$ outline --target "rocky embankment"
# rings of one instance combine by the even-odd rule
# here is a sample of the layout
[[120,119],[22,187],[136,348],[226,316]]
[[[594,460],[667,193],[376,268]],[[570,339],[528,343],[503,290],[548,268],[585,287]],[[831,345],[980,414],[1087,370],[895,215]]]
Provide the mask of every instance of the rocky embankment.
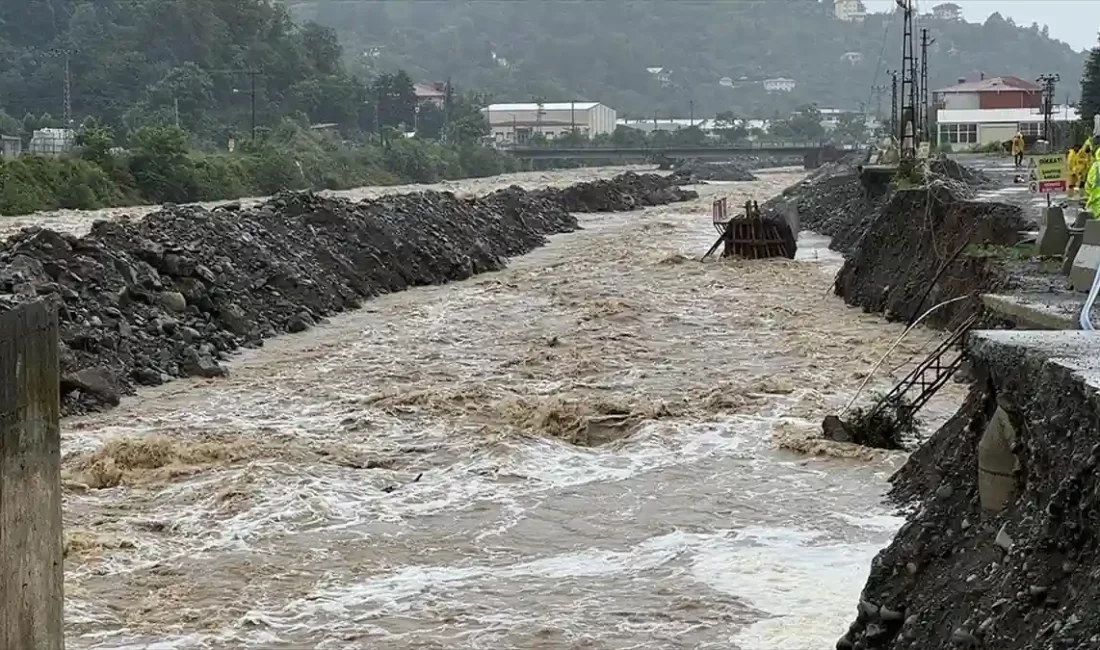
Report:
[[140,220],[97,221],[83,238],[39,228],[27,228],[0,246],[0,312],[19,302],[42,299],[57,305],[60,319],[63,412],[69,415],[112,406],[138,385],[155,385],[183,376],[217,377],[226,373],[223,363],[238,348],[260,346],[264,339],[281,333],[304,331],[324,317],[359,306],[362,299],[415,286],[443,283],[502,268],[508,257],[522,254],[544,244],[546,235],[578,229],[573,212],[624,211],[696,198],[662,176],[626,173],[613,179],[537,191],[509,188],[475,199],[460,199],[449,193],[429,192],[390,196],[358,203],[308,194],[283,194],[251,209],[232,204],[212,209],[169,206]]
[[1011,281],[994,256],[985,253],[990,249],[1013,246],[1028,223],[1019,207],[1002,203],[973,200],[974,190],[989,185],[988,177],[948,159],[932,159],[925,170],[923,183],[901,187],[891,183],[870,183],[861,177],[859,161],[850,158],[824,167],[764,206],[767,211],[781,212],[789,205],[796,207],[802,228],[832,237],[831,248],[845,254],[846,261],[837,278],[835,292],[847,302],[870,312],[883,313],[888,319],[909,321],[941,302],[961,297],[967,298],[935,311],[924,323],[936,327],[951,328],[975,312],[980,306],[979,294],[1004,287]]
[[894,649],[959,648],[995,648],[999,650],[1089,650],[1100,647],[1100,484],[1096,470],[1100,457],[1100,375],[1096,373],[1100,346],[1089,332],[988,331],[976,333],[968,348],[977,380],[961,411],[916,452],[892,479],[892,499],[911,508],[909,518],[889,547],[874,559],[854,623],[836,648]]
[[836,277],[835,292],[847,302],[870,312],[882,313],[890,320],[912,321],[934,306],[956,298],[965,298],[938,309],[923,322],[928,325],[951,330],[981,309],[980,294],[1004,286],[1009,278],[990,256],[979,254],[982,249],[1014,246],[1026,224],[1021,208],[1012,205],[969,200],[950,184],[934,182],[927,186],[893,192],[883,207],[875,213]]

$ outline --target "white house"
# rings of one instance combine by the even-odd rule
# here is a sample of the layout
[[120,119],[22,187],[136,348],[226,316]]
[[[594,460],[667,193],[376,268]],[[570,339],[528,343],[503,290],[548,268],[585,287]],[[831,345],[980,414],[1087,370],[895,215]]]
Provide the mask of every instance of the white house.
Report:
[[792,92],[797,85],[796,80],[787,78],[782,77],[776,78],[765,79],[763,82],[764,89],[769,92]]
[[963,21],[962,9],[959,5],[952,3],[945,3],[933,7],[932,12],[933,17],[942,20]]
[[616,127],[616,111],[598,102],[568,102],[492,104],[481,110],[489,123],[492,136],[497,143],[508,144],[525,144],[533,135],[540,134],[547,138],[561,137],[574,131],[585,136],[592,136],[612,133]]
[[[938,141],[941,145],[948,144],[957,149],[976,147],[1010,140],[1018,130],[1026,136],[1038,136],[1042,135],[1043,115],[1038,108],[1006,108],[984,109],[939,109],[937,113]],[[1069,106],[1054,106],[1051,118],[1053,123],[1066,123],[1076,121],[1080,119],[1076,108]]]
[[867,14],[866,8],[861,0],[834,0],[834,13],[837,19],[847,22],[863,22]]
[[33,131],[29,146],[29,150],[32,154],[48,156],[56,156],[66,153],[74,146],[75,135],[73,130],[61,128],[45,128]]

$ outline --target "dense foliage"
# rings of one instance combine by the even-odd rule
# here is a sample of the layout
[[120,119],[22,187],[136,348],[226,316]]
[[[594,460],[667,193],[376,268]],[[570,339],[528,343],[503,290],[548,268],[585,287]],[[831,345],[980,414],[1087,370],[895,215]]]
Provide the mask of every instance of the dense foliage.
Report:
[[132,145],[123,153],[114,148],[110,130],[92,125],[81,130],[74,155],[56,158],[25,156],[0,164],[0,216],[57,208],[91,208],[142,203],[172,202],[177,203],[266,195],[285,189],[344,189],[360,186],[412,182],[429,183],[445,179],[492,175],[514,170],[512,159],[474,144],[444,145],[426,140],[403,138],[395,131],[385,146],[351,146],[328,134],[309,129],[288,120],[255,143],[246,142],[238,153],[200,153],[189,149],[185,132],[174,127],[144,126],[131,135]]
[[[0,56],[6,65],[0,68],[0,134],[19,136],[26,146],[37,128],[71,126],[77,131],[77,148],[68,156],[55,159],[27,156],[0,165],[0,215],[59,207],[87,208],[141,202],[183,202],[272,193],[284,188],[344,188],[366,184],[417,182],[500,173],[511,169],[512,161],[478,144],[487,131],[479,97],[459,94],[449,85],[442,105],[418,104],[411,77],[399,70],[357,76],[348,72],[336,33],[317,24],[296,24],[282,4],[257,0],[5,0],[0,3]],[[66,78],[71,96],[71,122],[64,121]]]
[[1080,114],[1090,129],[1095,115],[1100,114],[1100,43],[1089,52],[1081,85],[1081,93]]
[[[696,117],[731,110],[740,116],[767,117],[815,101],[819,106],[858,110],[861,102],[876,106],[870,87],[884,84],[885,70],[900,67],[901,20],[897,15],[871,15],[861,24],[836,20],[832,0],[709,0],[686,2],[603,0],[596,2],[559,2],[546,0],[423,2],[398,0],[354,2],[335,0],[285,0],[296,16],[336,28],[355,66],[371,70],[407,69],[416,81],[452,77],[459,83],[491,92],[498,100],[527,101],[540,96],[550,101],[597,100],[637,117],[688,115],[693,101]],[[1084,58],[1067,45],[1050,39],[1042,25],[1019,26],[995,13],[983,25],[921,17],[917,27],[928,27],[936,41],[930,48],[931,86],[940,87],[954,83],[958,77],[1011,74],[1030,80],[1043,73],[1059,73],[1067,82],[1058,94],[1075,93]],[[799,84],[792,93],[766,94],[760,81],[779,77],[793,78]],[[666,81],[646,69],[659,67],[671,72]],[[728,76],[733,88],[718,83]]]

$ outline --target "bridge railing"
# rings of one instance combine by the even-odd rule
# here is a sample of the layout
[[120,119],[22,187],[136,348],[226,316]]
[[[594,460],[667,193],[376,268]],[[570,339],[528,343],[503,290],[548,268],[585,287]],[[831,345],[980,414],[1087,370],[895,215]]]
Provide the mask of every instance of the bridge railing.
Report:
[[750,151],[806,151],[823,149],[829,147],[839,150],[854,150],[858,145],[805,141],[777,141],[736,143],[705,145],[655,145],[633,146],[598,144],[585,146],[567,145],[556,146],[552,141],[546,144],[534,145],[498,145],[499,150],[514,153],[568,153],[573,152],[590,154],[594,152],[622,153],[659,154],[666,152]]

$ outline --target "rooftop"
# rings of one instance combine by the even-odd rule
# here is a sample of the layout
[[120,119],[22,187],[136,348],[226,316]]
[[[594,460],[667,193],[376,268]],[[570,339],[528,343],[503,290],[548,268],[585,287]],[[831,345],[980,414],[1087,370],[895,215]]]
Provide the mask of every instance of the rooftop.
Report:
[[[1009,109],[941,109],[937,111],[936,122],[942,124],[999,123],[1040,122],[1044,119],[1041,110],[1034,108],[1011,108]],[[1052,112],[1052,120],[1056,122],[1068,122],[1080,119],[1077,110],[1070,106],[1054,106]]]
[[[599,102],[549,102],[541,104],[542,111],[581,110],[588,110],[599,105]],[[526,111],[534,111],[539,110],[539,103],[502,103],[500,104],[491,104],[483,110],[491,112]]]
[[442,84],[420,83],[416,83],[414,86],[414,92],[417,97],[442,97],[446,95],[444,88],[440,87]]
[[933,91],[938,93],[949,92],[992,92],[1015,91],[1030,91],[1037,92],[1041,90],[1040,86],[1014,76],[1003,76],[967,82]]

